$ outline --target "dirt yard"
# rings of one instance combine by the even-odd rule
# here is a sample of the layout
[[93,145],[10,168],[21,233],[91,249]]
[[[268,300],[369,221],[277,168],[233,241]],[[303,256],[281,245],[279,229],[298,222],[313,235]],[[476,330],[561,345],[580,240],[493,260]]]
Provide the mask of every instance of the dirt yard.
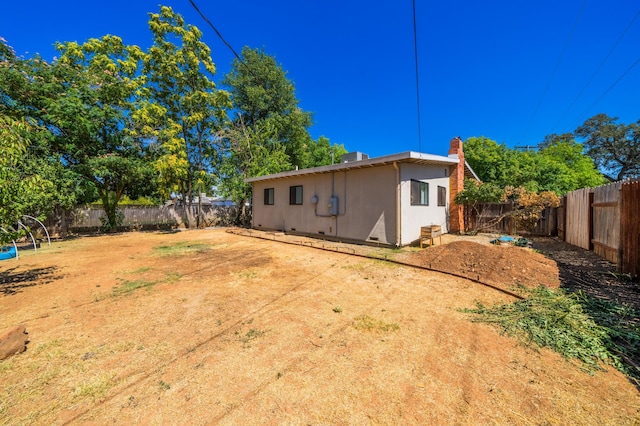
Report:
[[[18,424],[398,424],[639,425],[640,392],[613,367],[592,376],[552,351],[526,349],[487,324],[474,323],[459,309],[513,300],[510,296],[492,287],[454,276],[336,252],[231,234],[218,229],[169,233],[139,233],[83,238],[55,243],[36,252],[22,252],[19,260],[0,261],[0,332],[15,325],[26,324],[30,342],[27,351],[0,362],[0,424]],[[559,274],[556,263],[530,250],[490,247],[478,258],[478,247],[462,242],[393,256],[457,271],[506,289],[514,284],[558,286]]]

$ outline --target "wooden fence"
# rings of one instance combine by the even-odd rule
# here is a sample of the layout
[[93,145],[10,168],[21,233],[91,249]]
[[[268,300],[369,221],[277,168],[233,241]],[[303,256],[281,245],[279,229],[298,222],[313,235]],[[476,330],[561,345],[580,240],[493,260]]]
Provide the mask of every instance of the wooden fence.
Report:
[[[121,228],[125,230],[170,229],[178,227],[184,227],[188,220],[192,227],[196,225],[197,207],[188,208],[183,206],[121,206],[118,211],[124,215]],[[58,210],[48,217],[45,223],[51,235],[64,237],[70,233],[84,233],[98,231],[103,224],[101,219],[106,216],[101,206],[79,206],[69,211]],[[231,223],[236,211],[236,207],[222,206],[203,206],[199,222],[201,227],[227,225]]]
[[564,214],[564,221],[559,221],[559,230],[562,226],[564,231],[558,233],[566,242],[585,249],[592,250],[602,257],[618,265],[621,272],[630,274],[634,278],[640,276],[640,180],[629,180],[609,184],[594,188],[587,188],[569,193],[564,197],[559,216]]
[[590,206],[591,192],[591,188],[587,188],[579,190],[566,194],[565,205],[565,221],[564,225],[565,241],[573,245],[589,250],[591,246],[590,230],[591,228],[591,210]]
[[[612,183],[594,188],[585,188],[566,194],[563,198],[559,208],[546,210],[531,235],[557,236],[568,243],[587,250],[592,250],[602,257],[616,264],[623,273],[627,273],[634,277],[640,276],[640,179]],[[478,204],[475,208],[465,207],[465,229],[508,234],[524,233],[522,229],[515,229],[513,222],[509,215],[513,206],[505,203]]]
[[592,233],[591,241],[593,250],[595,253],[608,260],[617,264],[620,262],[621,249],[620,230],[621,226],[620,207],[621,196],[620,191],[622,184],[620,181],[614,183],[598,187],[593,189],[592,216],[592,223],[591,227]]
[[621,247],[621,268],[623,272],[628,273],[633,277],[640,277],[640,181],[626,182],[622,184],[620,193],[621,197],[621,210],[620,214],[621,222],[621,238],[622,242]]
[[555,236],[557,231],[557,213],[555,209],[551,208],[546,208],[543,212],[542,218],[538,222],[533,230],[529,231],[522,229],[517,229],[515,222],[510,215],[513,210],[513,205],[510,203],[479,203],[475,207],[465,206],[465,229],[483,232],[488,232],[506,234],[520,234],[544,236]]

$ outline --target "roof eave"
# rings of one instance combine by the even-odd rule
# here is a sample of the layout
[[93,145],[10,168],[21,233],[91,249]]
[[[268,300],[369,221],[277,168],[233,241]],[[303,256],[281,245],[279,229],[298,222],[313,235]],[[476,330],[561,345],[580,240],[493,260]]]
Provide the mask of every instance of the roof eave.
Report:
[[274,174],[248,178],[244,180],[247,183],[286,178],[296,176],[301,176],[326,173],[337,171],[344,171],[365,168],[378,167],[400,162],[405,163],[452,165],[458,164],[459,160],[456,158],[447,157],[436,155],[410,151],[406,152],[356,161],[312,168],[282,172]]

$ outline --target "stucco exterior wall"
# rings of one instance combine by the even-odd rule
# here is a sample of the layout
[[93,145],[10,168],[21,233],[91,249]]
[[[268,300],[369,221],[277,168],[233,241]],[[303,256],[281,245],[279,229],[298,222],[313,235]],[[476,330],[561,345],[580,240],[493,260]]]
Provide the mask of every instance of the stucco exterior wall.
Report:
[[[257,229],[272,229],[330,236],[340,238],[383,243],[392,245],[396,244],[396,172],[393,166],[380,166],[368,168],[311,175],[293,176],[288,178],[254,182],[253,209],[253,227]],[[303,186],[303,205],[289,205],[289,187],[297,185]],[[264,205],[264,188],[274,188],[274,205]],[[332,194],[338,198],[338,214],[331,217],[328,202]],[[317,196],[318,203],[312,203],[313,196]]]
[[[419,239],[421,226],[434,225],[441,225],[443,234],[448,232],[449,194],[449,175],[451,171],[450,165],[432,165],[428,166],[409,163],[402,163],[401,168],[401,212],[402,245],[407,245]],[[411,205],[411,183],[412,179],[428,183],[429,199],[428,205]],[[438,206],[438,187],[446,188],[445,201],[445,206]]]
[[[253,209],[253,227],[257,229],[291,231],[393,245],[399,244],[404,245],[412,243],[419,238],[421,226],[434,224],[441,225],[444,233],[448,229],[449,189],[449,176],[451,169],[449,165],[429,165],[410,163],[397,163],[398,171],[391,165],[297,176],[254,182]],[[429,205],[411,205],[411,179],[429,183]],[[303,186],[302,205],[291,205],[289,201],[290,186]],[[264,188],[274,188],[274,205],[264,205]],[[338,198],[338,214],[333,216],[328,205],[331,195]],[[438,186],[446,188],[445,206],[438,206]],[[400,184],[400,223],[397,222],[397,189],[398,177]],[[317,204],[311,201],[317,197]],[[401,235],[397,237],[398,227]]]

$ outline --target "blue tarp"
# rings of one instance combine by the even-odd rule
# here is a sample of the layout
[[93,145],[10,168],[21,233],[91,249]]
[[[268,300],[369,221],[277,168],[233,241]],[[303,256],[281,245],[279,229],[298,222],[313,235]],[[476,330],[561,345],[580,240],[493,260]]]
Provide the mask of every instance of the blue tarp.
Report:
[[13,246],[5,246],[1,248],[0,249],[0,260],[4,260],[8,259],[15,258],[17,254],[16,252],[16,248]]

